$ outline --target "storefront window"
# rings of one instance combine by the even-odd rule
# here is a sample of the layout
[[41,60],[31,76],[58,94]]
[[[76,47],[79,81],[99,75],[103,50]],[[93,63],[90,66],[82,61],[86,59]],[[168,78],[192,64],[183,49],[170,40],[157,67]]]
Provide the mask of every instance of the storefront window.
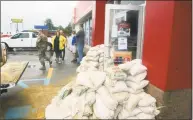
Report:
[[137,58],[136,57],[137,51],[137,43],[138,25],[138,17],[139,11],[135,10],[111,10],[110,13],[110,19],[108,24],[109,24],[109,41],[112,47],[111,52],[111,56],[113,56],[115,61],[115,63],[119,64],[120,61],[128,61],[124,59],[127,59],[129,60]]
[[89,33],[90,31],[89,36],[89,46],[92,46],[92,18],[90,18],[89,21],[89,29],[90,27]]

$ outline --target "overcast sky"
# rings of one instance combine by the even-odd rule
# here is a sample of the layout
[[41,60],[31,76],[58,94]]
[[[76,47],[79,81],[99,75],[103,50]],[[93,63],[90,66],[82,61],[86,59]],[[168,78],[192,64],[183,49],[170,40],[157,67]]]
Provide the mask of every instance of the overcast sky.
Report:
[[[14,24],[10,25],[11,21],[11,18],[14,18],[23,19],[23,28],[26,29],[33,29],[34,27],[34,25],[43,25],[44,22],[46,18],[51,18],[55,26],[62,25],[63,27],[67,26],[70,21],[72,17],[73,9],[77,3],[79,1],[1,1],[1,32],[9,32],[12,30],[11,29],[15,31],[15,26]],[[19,30],[22,30],[22,25],[19,25]]]

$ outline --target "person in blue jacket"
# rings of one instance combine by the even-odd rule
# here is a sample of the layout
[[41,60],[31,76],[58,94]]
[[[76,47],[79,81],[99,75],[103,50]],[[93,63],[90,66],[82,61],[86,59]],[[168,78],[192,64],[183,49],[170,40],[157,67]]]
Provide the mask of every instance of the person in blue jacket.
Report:
[[76,41],[77,43],[76,38],[76,32],[74,30],[72,33],[72,44],[71,42],[72,47],[72,51],[74,55],[74,59],[70,62],[77,62],[77,55],[78,57],[77,52],[77,48],[76,50],[77,46]]

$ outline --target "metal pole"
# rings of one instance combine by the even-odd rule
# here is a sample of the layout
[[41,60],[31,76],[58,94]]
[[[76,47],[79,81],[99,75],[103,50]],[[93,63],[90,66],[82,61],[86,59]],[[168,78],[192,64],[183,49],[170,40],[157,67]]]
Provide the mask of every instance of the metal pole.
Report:
[[16,32],[19,32],[18,27],[18,22],[16,25]]

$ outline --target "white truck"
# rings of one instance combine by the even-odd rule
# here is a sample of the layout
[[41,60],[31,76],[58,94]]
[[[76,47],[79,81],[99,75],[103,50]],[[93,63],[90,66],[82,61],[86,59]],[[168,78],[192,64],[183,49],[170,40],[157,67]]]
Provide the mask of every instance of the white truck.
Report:
[[[1,38],[1,43],[5,43],[6,46],[9,50],[15,48],[34,48],[36,47],[37,35],[38,37],[37,33],[33,32],[20,32],[18,33],[17,33],[8,38]],[[51,38],[48,38],[48,42],[51,42]]]

